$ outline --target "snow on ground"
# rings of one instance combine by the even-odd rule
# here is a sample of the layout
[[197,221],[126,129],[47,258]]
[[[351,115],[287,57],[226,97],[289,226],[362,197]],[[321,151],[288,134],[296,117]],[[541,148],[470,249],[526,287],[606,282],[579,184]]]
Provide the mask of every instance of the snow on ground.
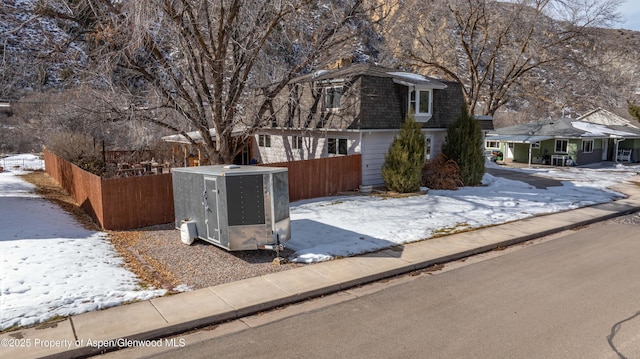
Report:
[[[395,245],[428,238],[434,235],[512,221],[544,213],[557,212],[598,203],[608,202],[623,196],[606,188],[623,182],[640,171],[640,166],[616,166],[605,168],[550,167],[542,169],[512,169],[561,180],[563,186],[538,189],[528,184],[485,174],[482,186],[449,191],[431,190],[426,194],[403,198],[386,198],[375,196],[342,196],[295,202],[291,204],[292,238],[286,245],[295,251],[292,261],[309,263],[368,252]],[[55,205],[33,194],[33,187],[15,175],[27,169],[37,169],[43,167],[43,162],[31,154],[0,159],[0,165],[6,169],[0,176],[0,322],[0,329],[38,323],[56,316],[65,316],[115,306],[124,302],[149,299],[164,294],[162,290],[147,290],[140,288],[137,278],[123,267],[123,262],[103,233],[83,229],[72,217]]]
[[[526,183],[484,174],[483,186],[462,188],[456,191],[432,190],[423,195],[397,199],[372,196],[345,196],[293,202],[290,210],[292,238],[286,245],[295,251],[291,261],[309,263],[327,260],[337,257],[364,253],[399,244],[425,239],[437,234],[447,233],[517,220],[540,214],[558,212],[622,198],[622,194],[611,191],[607,187],[623,182],[640,171],[640,166],[618,166],[598,169],[573,167],[534,169],[513,169],[561,180],[563,186],[538,189]],[[498,166],[489,162],[487,166]]]
[[23,326],[39,323],[57,316],[66,316],[114,306],[131,301],[148,299],[164,294],[165,290],[151,290],[141,288],[135,275],[124,268],[122,260],[106,237],[105,233],[86,230],[71,216],[54,204],[35,195],[33,186],[17,176],[24,168],[33,169],[42,168],[42,161],[30,154],[4,158],[0,165],[9,164],[0,175],[0,330],[15,326]]
[[0,167],[3,167],[5,171],[10,171],[12,174],[17,175],[23,174],[31,170],[44,169],[44,160],[39,158],[40,157],[30,154],[20,154],[7,157],[0,158]]

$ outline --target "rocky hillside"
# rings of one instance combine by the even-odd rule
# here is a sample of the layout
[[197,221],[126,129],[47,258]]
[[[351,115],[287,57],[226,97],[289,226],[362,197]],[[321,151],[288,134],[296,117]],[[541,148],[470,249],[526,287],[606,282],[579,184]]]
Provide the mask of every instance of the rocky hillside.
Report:
[[[640,85],[640,64],[638,60],[640,53],[640,32],[620,29],[595,28],[590,30],[587,49],[581,49],[582,67],[578,68],[560,63],[554,65],[548,73],[541,73],[545,80],[555,83],[549,92],[538,93],[531,101],[531,108],[535,110],[533,115],[547,111],[552,115],[558,117],[564,114],[574,117],[598,107],[602,107],[611,110],[628,117],[626,109],[627,101],[632,101],[637,98],[636,92]],[[540,101],[535,103],[535,97]],[[533,114],[527,114],[530,119]]]
[[[593,28],[588,41],[587,53],[582,54],[584,67],[576,71],[574,66],[560,64],[536,73],[542,86],[537,86],[528,91],[528,95],[505,107],[506,112],[496,114],[497,124],[502,126],[547,116],[577,115],[597,107],[602,107],[624,114],[627,101],[636,98],[636,89],[640,88],[640,60],[640,32],[626,30]],[[62,29],[62,25],[50,19],[39,17],[33,14],[39,0],[3,0],[0,6],[0,43],[2,51],[2,60],[0,68],[0,99],[17,99],[36,91],[44,91],[72,86],[78,82],[77,65],[86,63],[87,59],[82,42],[75,39]],[[363,43],[371,43],[384,47],[384,42],[375,34],[367,34],[371,41],[364,39]],[[362,48],[354,52],[354,58],[366,58],[361,55]],[[383,54],[385,49],[381,48],[379,52]]]
[[593,28],[590,32],[586,53],[582,54],[583,66],[577,70],[575,66],[560,63],[537,73],[544,85],[537,91],[533,91],[519,102],[510,104],[495,115],[495,123],[498,128],[547,117],[576,117],[600,106],[631,120],[627,110],[628,101],[640,100],[638,93],[640,87],[640,32],[620,29]]
[[81,42],[75,41],[52,20],[40,17],[33,13],[38,0],[3,0],[0,6],[0,47],[2,54],[0,65],[0,99],[17,99],[27,92],[57,89],[73,84],[76,80],[76,69],[78,64],[83,64],[87,59]]

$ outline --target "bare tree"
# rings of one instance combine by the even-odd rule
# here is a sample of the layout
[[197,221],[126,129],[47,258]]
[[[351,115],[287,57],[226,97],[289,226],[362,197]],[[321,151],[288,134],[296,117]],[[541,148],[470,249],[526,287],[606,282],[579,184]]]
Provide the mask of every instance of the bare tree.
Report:
[[517,0],[506,2],[485,0],[423,1],[407,2],[388,19],[396,24],[385,23],[384,30],[396,57],[432,75],[443,76],[461,82],[464,86],[465,98],[470,112],[478,114],[493,115],[507,104],[516,105],[518,101],[538,95],[551,88],[562,87],[544,74],[554,66],[578,72],[589,54],[585,47],[585,37],[593,27],[609,26],[619,18],[616,10],[623,0]]
[[104,99],[101,112],[106,121],[142,119],[187,135],[188,130],[196,129],[203,139],[206,151],[213,162],[228,163],[242,150],[258,128],[270,122],[274,112],[274,99],[297,76],[351,53],[360,44],[357,35],[371,24],[367,13],[372,9],[362,0],[284,0],[274,1],[252,0],[169,0],[137,1],[84,0],[71,2],[60,0],[43,0],[42,14],[66,21],[74,32],[86,40],[96,65],[93,86],[101,91],[110,90],[114,97]]
[[[84,139],[92,143],[92,151],[99,154],[103,151],[146,151],[170,145],[161,141],[162,136],[176,133],[160,129],[148,121],[132,118],[128,121],[108,121],[111,112],[105,114],[103,106],[105,100],[95,97],[99,92],[85,85],[66,90],[41,92],[29,92],[18,100],[11,102],[10,113],[0,112],[0,124],[4,130],[0,132],[0,152],[40,152],[43,145],[64,158],[63,151],[56,151],[65,146],[71,151],[83,151],[80,141],[71,141],[70,138]],[[149,111],[161,120],[168,115],[160,111]],[[110,101],[114,99],[110,94],[103,94]],[[71,157],[65,157],[72,162]]]
[[0,5],[0,98],[16,100],[25,94],[32,91],[45,91],[65,88],[77,84],[76,73],[74,67],[81,66],[85,60],[83,51],[70,35],[56,25],[55,20],[37,15],[35,11],[36,6],[35,2],[12,0],[4,0]]

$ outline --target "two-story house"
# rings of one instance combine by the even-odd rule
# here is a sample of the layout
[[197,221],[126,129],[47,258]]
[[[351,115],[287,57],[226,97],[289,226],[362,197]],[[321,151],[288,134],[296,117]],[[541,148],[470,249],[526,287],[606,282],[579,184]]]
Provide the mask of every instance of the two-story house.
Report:
[[252,158],[260,163],[273,163],[357,154],[362,154],[362,185],[382,186],[381,168],[388,149],[408,114],[413,114],[416,120],[421,123],[426,140],[425,157],[429,159],[439,153],[446,135],[446,128],[460,116],[464,99],[460,84],[386,68],[371,64],[356,64],[347,67],[317,72],[297,78],[290,86],[286,95],[277,100],[272,110],[274,119],[270,125],[257,131],[252,152]]

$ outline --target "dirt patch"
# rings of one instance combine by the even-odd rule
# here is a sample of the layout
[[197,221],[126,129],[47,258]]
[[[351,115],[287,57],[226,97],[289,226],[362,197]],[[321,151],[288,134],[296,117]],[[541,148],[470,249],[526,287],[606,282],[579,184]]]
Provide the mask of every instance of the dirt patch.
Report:
[[180,284],[174,277],[170,271],[166,269],[164,265],[157,260],[137,250],[138,244],[142,235],[140,231],[107,231],[110,240],[118,252],[123,257],[128,269],[135,273],[143,282],[151,284],[156,288],[161,288],[171,290],[175,287]]

